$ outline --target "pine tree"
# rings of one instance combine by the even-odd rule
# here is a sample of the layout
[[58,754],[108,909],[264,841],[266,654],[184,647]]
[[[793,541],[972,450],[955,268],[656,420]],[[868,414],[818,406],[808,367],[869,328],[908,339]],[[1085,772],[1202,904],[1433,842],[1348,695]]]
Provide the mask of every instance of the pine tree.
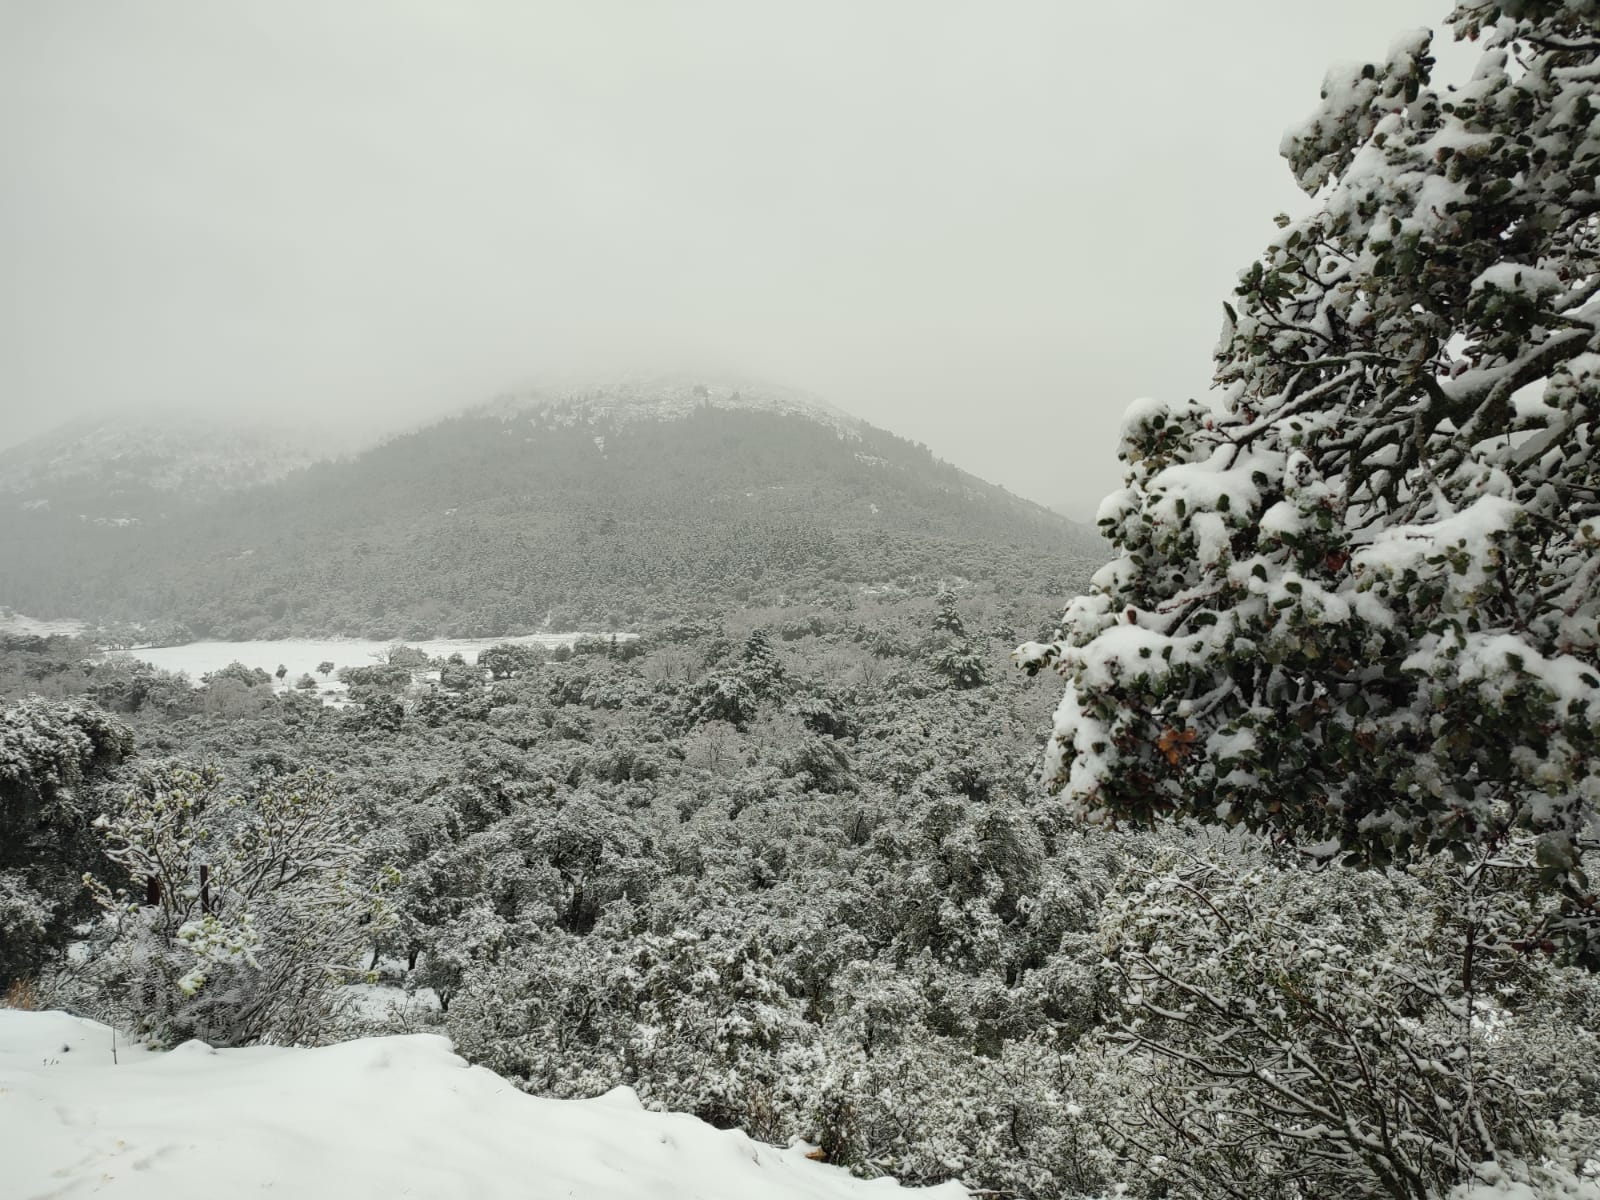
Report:
[[957,689],[968,689],[982,686],[988,679],[984,657],[968,635],[964,621],[957,607],[955,594],[948,585],[942,585],[935,599],[936,611],[932,622],[935,632],[934,671]]
[[947,585],[942,585],[935,599],[936,612],[933,623],[935,629],[944,631],[956,637],[963,637],[966,632],[964,622],[957,607],[955,592]]
[[1403,36],[1382,62],[1330,73],[1314,116],[1284,138],[1281,151],[1316,208],[1300,220],[1279,219],[1280,233],[1240,278],[1215,357],[1222,405],[1136,403],[1123,425],[1126,488],[1105,501],[1099,518],[1118,555],[1068,607],[1057,639],[1018,651],[1030,672],[1052,665],[1066,680],[1045,771],[1081,815],[1107,822],[1179,815],[1266,831],[1314,855],[1381,863],[1429,852],[1471,857],[1531,835],[1545,879],[1566,891],[1570,916],[1596,926],[1596,901],[1580,868],[1583,852],[1600,844],[1600,427],[1600,16],[1591,3],[1462,4],[1449,23],[1485,49],[1470,82],[1436,88],[1426,30]]

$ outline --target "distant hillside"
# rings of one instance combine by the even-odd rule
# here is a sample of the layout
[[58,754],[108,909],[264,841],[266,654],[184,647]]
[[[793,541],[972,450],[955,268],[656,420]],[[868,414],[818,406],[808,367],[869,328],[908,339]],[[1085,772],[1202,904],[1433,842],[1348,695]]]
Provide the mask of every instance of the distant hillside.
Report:
[[926,449],[791,393],[752,395],[725,388],[635,385],[505,399],[389,441],[344,461],[316,463],[240,490],[213,490],[175,507],[156,492],[127,493],[123,524],[100,524],[52,505],[21,508],[0,529],[0,602],[26,612],[125,620],[177,619],[201,636],[499,634],[538,628],[628,624],[742,601],[805,600],[857,587],[963,577],[1061,593],[1093,563],[1083,553],[1080,527],[938,460]]
[[1093,520],[1081,520],[1073,517],[1072,513],[1079,510],[1062,504],[1052,506],[1051,511],[1067,520],[1073,527],[1077,543],[1086,553],[1103,557],[1110,557],[1111,547],[1099,530]]
[[305,432],[205,417],[184,411],[77,420],[41,436],[0,451],[0,511],[9,521],[14,513],[47,510],[82,522],[121,525],[154,519],[225,492],[277,480],[338,448]]
[[572,423],[605,424],[618,428],[640,421],[655,422],[682,419],[708,408],[723,411],[752,411],[802,417],[828,427],[845,436],[856,436],[867,428],[864,422],[810,394],[766,384],[754,387],[714,386],[685,379],[627,378],[584,386],[544,387],[506,395],[467,411],[467,416],[487,416],[551,427]]

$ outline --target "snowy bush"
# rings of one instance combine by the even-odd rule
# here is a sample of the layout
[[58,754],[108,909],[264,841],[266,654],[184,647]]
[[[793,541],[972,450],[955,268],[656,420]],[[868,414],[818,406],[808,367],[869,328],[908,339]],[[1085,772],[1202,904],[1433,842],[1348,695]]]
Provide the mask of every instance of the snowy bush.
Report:
[[130,730],[90,704],[29,699],[0,708],[0,991],[19,978],[30,976],[63,949],[72,925],[94,911],[81,877],[86,870],[99,869],[103,862],[91,825],[95,810],[94,788],[132,751]]
[[94,1003],[125,1026],[162,1045],[196,1037],[219,1046],[259,1042],[316,1043],[334,1034],[338,985],[360,975],[360,959],[388,919],[383,893],[388,877],[364,875],[345,805],[327,779],[309,773],[275,779],[247,796],[227,792],[216,772],[177,764],[149,769],[117,807],[96,821],[108,859],[123,871],[127,887],[89,880],[109,921],[81,974]]
[[1278,864],[1245,850],[1220,846],[1197,853],[1177,851],[1127,876],[1107,904],[1100,932],[1116,975],[1119,1016],[1105,1036],[1130,1051],[1122,1084],[1106,1095],[1099,1117],[1108,1141],[1144,1174],[1192,1196],[1358,1196],[1435,1197],[1497,1158],[1537,1162],[1556,1149],[1574,1153],[1571,1133],[1560,1147],[1550,1132],[1563,1117],[1592,1151],[1600,1126],[1600,1038],[1593,1021],[1600,980],[1517,947],[1538,897],[1519,896],[1487,869],[1465,880],[1446,870],[1426,879],[1388,871],[1329,875]]

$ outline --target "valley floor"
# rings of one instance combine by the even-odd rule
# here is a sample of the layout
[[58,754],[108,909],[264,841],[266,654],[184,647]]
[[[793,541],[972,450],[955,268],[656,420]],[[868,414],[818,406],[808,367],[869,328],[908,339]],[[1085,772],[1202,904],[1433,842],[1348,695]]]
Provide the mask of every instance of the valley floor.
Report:
[[[260,1192],[310,1200],[390,1197],[621,1200],[834,1200],[914,1194],[886,1180],[867,1182],[805,1157],[805,1147],[778,1149],[683,1115],[647,1112],[626,1088],[592,1100],[550,1100],[524,1095],[491,1071],[465,1065],[442,1036],[418,1035],[367,1038],[319,1049],[256,1048],[217,1051],[194,1041],[165,1054],[146,1051],[118,1039],[115,1066],[111,1028],[62,1013],[0,1010],[0,1151],[5,1193],[19,1199],[95,1194],[130,1200],[179,1200]],[[913,1193],[931,1200],[957,1200],[968,1193],[951,1184]]]

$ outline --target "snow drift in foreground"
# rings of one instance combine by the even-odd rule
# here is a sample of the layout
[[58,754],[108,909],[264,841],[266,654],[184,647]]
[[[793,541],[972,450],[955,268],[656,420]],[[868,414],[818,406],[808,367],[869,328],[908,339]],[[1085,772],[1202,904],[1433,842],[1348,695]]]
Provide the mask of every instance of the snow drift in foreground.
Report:
[[646,1112],[626,1088],[586,1102],[549,1100],[524,1095],[490,1071],[465,1065],[442,1036],[417,1035],[368,1038],[319,1049],[258,1048],[220,1051],[193,1042],[161,1055],[118,1042],[119,1066],[112,1063],[112,1031],[104,1025],[62,1014],[0,1010],[0,1155],[6,1196],[21,1198],[86,1194],[171,1200],[269,1191],[301,1200],[412,1197],[612,1200],[887,1200],[892,1196],[961,1200],[968,1194],[956,1184],[912,1192],[886,1180],[858,1181],[843,1170],[805,1159],[803,1149],[776,1149],[683,1115]]

